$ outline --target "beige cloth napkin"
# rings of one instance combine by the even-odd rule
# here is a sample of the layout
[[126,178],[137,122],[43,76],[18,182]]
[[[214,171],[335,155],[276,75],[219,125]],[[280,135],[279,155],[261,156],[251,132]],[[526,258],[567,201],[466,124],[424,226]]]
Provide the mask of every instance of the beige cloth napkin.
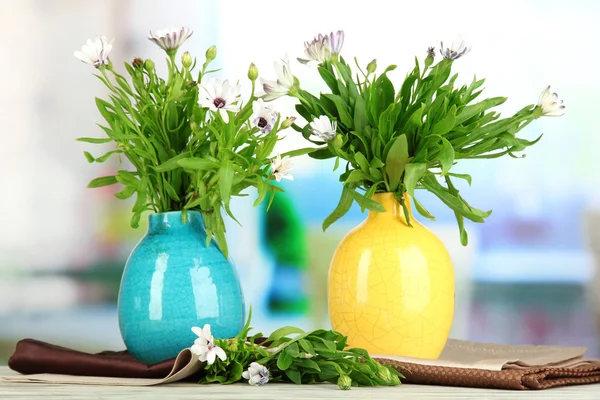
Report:
[[401,362],[423,365],[456,368],[471,368],[496,371],[511,369],[539,368],[543,367],[570,368],[600,363],[600,360],[592,359],[584,359],[584,355],[587,349],[582,347],[539,346],[525,345],[516,346],[487,343],[479,343],[449,339],[440,357],[434,360],[383,355],[373,355],[373,357],[389,359]]

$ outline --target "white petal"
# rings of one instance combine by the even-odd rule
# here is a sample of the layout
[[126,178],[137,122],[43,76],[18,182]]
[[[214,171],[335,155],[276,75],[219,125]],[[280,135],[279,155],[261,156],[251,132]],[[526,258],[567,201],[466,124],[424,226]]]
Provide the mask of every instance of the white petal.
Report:
[[202,330],[203,336],[207,341],[212,342],[212,337],[210,324],[205,324]]
[[209,351],[206,356],[207,357],[206,360],[209,365],[213,364],[215,361],[216,357],[216,353],[215,353],[214,349],[210,351]]
[[199,327],[194,326],[194,327],[191,328],[192,332],[198,336],[200,337],[202,334],[202,329]]
[[226,360],[227,357],[225,352],[221,347],[215,346],[214,349],[213,349],[216,354],[222,361]]
[[242,374],[242,376],[243,378],[248,380],[249,378],[250,380],[250,376],[248,371],[244,371]]
[[261,379],[260,375],[253,375],[249,380],[249,384],[254,386],[258,385]]
[[80,51],[74,51],[74,56],[81,60],[83,62],[90,64],[94,63],[93,62],[90,58]]
[[229,117],[227,112],[228,111],[223,108],[221,108],[220,107],[219,112],[225,124],[226,122],[226,125],[229,121]]

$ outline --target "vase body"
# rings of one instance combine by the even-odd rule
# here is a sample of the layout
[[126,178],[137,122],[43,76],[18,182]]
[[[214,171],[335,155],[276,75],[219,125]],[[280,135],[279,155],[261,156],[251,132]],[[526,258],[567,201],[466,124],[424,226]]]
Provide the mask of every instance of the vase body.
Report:
[[120,331],[129,352],[137,359],[147,364],[153,364],[176,356],[182,350],[191,346],[197,336],[190,331],[193,326],[203,327],[207,323],[211,325],[212,334],[218,338],[229,338],[238,334],[245,322],[245,307],[240,282],[233,263],[224,256],[213,239],[207,247],[202,214],[196,211],[188,211],[186,223],[182,222],[182,212],[159,213],[150,215],[148,231],[131,253],[124,270],[119,292],[118,309]]
[[[371,211],[365,221],[345,236],[334,253],[329,273],[329,312],[333,329],[347,335],[349,345],[367,349],[370,353],[434,359],[439,356],[447,340],[452,323],[454,308],[454,276],[451,260],[445,246],[436,236],[410,216],[412,227],[407,225],[402,206],[395,199],[392,193],[378,193],[372,198],[385,207],[386,211],[380,213]],[[405,194],[405,202],[410,210],[410,199]]]

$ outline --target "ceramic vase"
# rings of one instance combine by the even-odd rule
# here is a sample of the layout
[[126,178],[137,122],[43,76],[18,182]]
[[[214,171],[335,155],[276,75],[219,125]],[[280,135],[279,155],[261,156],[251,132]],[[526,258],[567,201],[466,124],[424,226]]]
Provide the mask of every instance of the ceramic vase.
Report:
[[153,364],[176,356],[182,350],[192,345],[196,337],[190,329],[194,326],[202,327],[207,323],[211,325],[212,333],[216,338],[229,338],[238,334],[245,322],[245,306],[240,282],[234,264],[223,255],[213,239],[207,246],[203,218],[200,212],[188,211],[184,222],[181,211],[151,214],[149,218],[148,231],[131,253],[124,270],[119,291],[118,308],[119,324],[122,336],[129,352],[137,359],[147,364]]
[[439,356],[447,340],[452,323],[454,307],[454,277],[451,259],[443,243],[432,233],[413,218],[408,194],[403,198],[408,207],[412,227],[408,226],[402,207],[392,193],[378,193],[372,198],[386,208],[385,212],[369,212],[366,220],[344,237],[335,252],[330,267],[328,283],[329,309],[332,328],[348,336],[348,345],[367,349],[370,353],[434,359]]

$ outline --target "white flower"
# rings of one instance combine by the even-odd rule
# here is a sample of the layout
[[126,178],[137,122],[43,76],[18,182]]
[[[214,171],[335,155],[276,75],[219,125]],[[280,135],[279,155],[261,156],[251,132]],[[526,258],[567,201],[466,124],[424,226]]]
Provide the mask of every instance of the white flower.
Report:
[[264,102],[262,98],[257,100],[252,103],[253,113],[251,119],[252,123],[264,133],[269,133],[272,129],[276,121],[278,116],[278,112],[274,110],[273,106]]
[[210,324],[205,324],[203,328],[193,327],[191,329],[198,337],[195,341],[193,346],[190,349],[193,354],[197,356],[201,362],[205,361],[210,365],[215,362],[216,357],[219,357],[223,362],[227,357],[225,351],[221,348],[214,345],[214,339],[211,333]]
[[290,161],[289,156],[285,156],[282,160],[280,153],[271,162],[271,172],[278,182],[279,182],[283,179],[293,180],[293,176],[286,171],[292,170],[293,166]]
[[315,66],[317,66],[325,62],[330,60],[332,55],[340,53],[343,46],[345,36],[343,31],[341,29],[336,33],[332,32],[328,35],[324,35],[320,34],[310,42],[305,42],[305,59],[298,58],[298,61],[304,64]]
[[318,118],[316,118],[310,123],[310,127],[313,134],[323,141],[328,141],[333,139],[336,135],[337,123],[336,121],[332,121],[325,115],[323,115]]
[[287,94],[290,88],[292,88],[294,84],[294,76],[292,75],[287,54],[281,63],[274,62],[274,68],[277,76],[277,80],[266,80],[262,78],[260,79],[266,94],[264,98],[265,101],[271,101]]
[[214,78],[210,78],[206,84],[200,84],[200,97],[199,102],[202,107],[207,108],[214,112],[219,112],[225,123],[229,123],[229,117],[227,111],[238,112],[239,110],[239,105],[235,104],[238,100],[239,95],[241,88],[239,85],[232,85],[226,80],[222,82]]
[[148,39],[155,43],[164,50],[168,52],[173,50],[177,50],[193,33],[189,28],[183,27],[174,28],[168,29],[163,29],[157,30],[154,34],[151,30],[148,35]]
[[343,46],[345,35],[343,30],[339,30],[334,34],[332,31],[329,35],[329,41],[331,48],[332,53],[334,54],[338,54],[340,53]]
[[109,65],[110,61],[108,56],[111,50],[114,39],[109,42],[106,36],[97,36],[94,40],[88,39],[85,45],[83,45],[81,51],[75,51],[74,54],[77,58],[86,63],[91,64],[98,68],[103,65]]
[[269,380],[269,373],[268,369],[264,366],[255,362],[252,362],[249,367],[248,370],[243,372],[242,377],[248,380],[248,383],[253,386],[260,386],[266,384]]
[[314,38],[311,42],[305,42],[305,59],[297,58],[300,63],[309,65],[313,66],[317,66],[331,59],[332,51],[329,41],[329,37],[319,34],[319,36]]
[[552,93],[550,85],[541,93],[538,103],[538,107],[540,107],[542,111],[542,115],[547,116],[560,116],[564,115],[565,111],[565,106],[561,99],[559,102],[557,93]]
[[471,48],[467,46],[460,36],[456,38],[451,47],[447,48],[444,47],[443,42],[440,42],[440,52],[442,56],[446,59],[455,60],[468,53]]

